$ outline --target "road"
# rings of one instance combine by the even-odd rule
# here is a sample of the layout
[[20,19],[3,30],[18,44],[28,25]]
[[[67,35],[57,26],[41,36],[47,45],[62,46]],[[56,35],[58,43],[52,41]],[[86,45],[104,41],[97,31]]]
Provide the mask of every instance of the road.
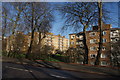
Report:
[[79,72],[71,71],[56,69],[47,68],[39,67],[24,65],[12,63],[3,62],[2,65],[2,76],[3,80],[7,78],[10,79],[10,78],[14,79],[14,78],[16,79],[17,78],[37,80],[47,79],[52,80],[63,79],[61,80],[65,79],[69,80],[67,79],[76,80],[82,80],[91,79],[93,80],[97,78],[118,78],[116,77],[105,75],[95,74],[91,73]]

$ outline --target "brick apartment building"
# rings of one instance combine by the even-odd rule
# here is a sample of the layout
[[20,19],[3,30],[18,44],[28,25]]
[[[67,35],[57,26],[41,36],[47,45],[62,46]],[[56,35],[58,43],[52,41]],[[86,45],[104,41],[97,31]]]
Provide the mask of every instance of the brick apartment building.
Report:
[[[110,61],[111,53],[110,55],[111,49],[111,43],[110,45],[111,40],[116,39],[114,40],[118,40],[118,37],[120,37],[120,36],[115,36],[114,37],[114,39],[112,35],[118,35],[120,34],[120,29],[116,28],[111,28],[111,25],[109,24],[104,24],[103,27],[103,31],[102,35],[103,33],[102,42],[102,52],[100,58],[100,63],[102,66],[109,65],[110,65]],[[88,54],[88,63],[92,65],[94,65],[95,59],[97,55],[99,44],[99,34],[100,34],[98,26],[93,26],[93,29],[91,31],[87,31],[86,34],[88,50],[89,51]],[[83,32],[79,32],[81,33],[73,34],[69,34],[70,47],[76,48],[78,47],[82,48],[84,47],[83,42]]]
[[[48,45],[46,46],[50,46],[54,48],[53,52],[55,53],[55,50],[59,50],[64,51],[68,49],[68,39],[64,37],[66,36],[55,35],[52,33],[47,33],[45,36],[45,37],[46,38],[43,38],[41,42],[41,46]],[[17,31],[16,36],[14,36],[13,40],[12,40],[15,44],[20,43],[18,49],[22,51],[22,52],[26,52],[28,50],[28,46],[30,46],[31,33],[25,34],[22,33],[22,32],[18,32]],[[11,45],[11,41],[9,40],[10,38],[10,36],[5,39],[6,41],[6,51],[13,50],[13,45]],[[39,42],[39,34],[40,33],[36,32],[34,34],[34,39],[33,44],[38,44]],[[44,37],[44,36],[42,33],[41,36],[42,37]],[[18,40],[14,40],[17,39],[18,36]],[[17,41],[19,42],[14,42]]]
[[[119,56],[120,47],[119,49],[120,43],[119,44],[120,40],[120,28],[113,28],[112,30],[111,28],[111,33],[110,38],[111,36],[111,52],[112,56],[111,54],[111,60],[113,65],[118,66],[119,63],[120,65],[120,54]],[[117,61],[116,62],[116,60],[117,60]]]
[[119,40],[120,36],[120,28],[112,28],[111,31],[110,35],[111,41],[111,42],[115,42]]

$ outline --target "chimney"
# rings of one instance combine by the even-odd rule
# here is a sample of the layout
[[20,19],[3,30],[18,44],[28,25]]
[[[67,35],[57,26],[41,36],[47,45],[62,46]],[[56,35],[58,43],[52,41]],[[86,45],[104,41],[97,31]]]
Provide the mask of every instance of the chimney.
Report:
[[93,30],[99,30],[101,28],[97,26],[93,26],[92,29]]

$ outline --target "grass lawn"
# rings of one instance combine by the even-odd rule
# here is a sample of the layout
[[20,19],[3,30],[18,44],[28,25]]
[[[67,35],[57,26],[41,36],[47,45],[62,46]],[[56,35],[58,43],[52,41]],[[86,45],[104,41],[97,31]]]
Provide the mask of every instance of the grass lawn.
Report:
[[61,62],[61,61],[50,57],[44,60],[49,61]]

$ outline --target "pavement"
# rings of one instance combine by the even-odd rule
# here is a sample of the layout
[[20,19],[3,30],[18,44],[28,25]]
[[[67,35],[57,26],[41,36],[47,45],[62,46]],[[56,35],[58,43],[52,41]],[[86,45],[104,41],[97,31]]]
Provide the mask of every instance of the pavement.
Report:
[[40,67],[31,66],[22,64],[18,64],[14,63],[3,62],[2,76],[2,80],[19,80],[17,79],[21,80],[25,79],[26,80],[87,80],[89,79],[94,80],[98,79],[97,80],[99,79],[102,80],[106,79],[104,80],[113,79],[111,80],[115,79],[118,79],[118,77],[112,76],[101,75],[83,72],[79,72],[64,70],[50,68]]
[[31,61],[27,59],[17,59],[13,58],[3,57],[2,60],[2,62],[12,63],[21,64],[33,66],[37,67],[41,67],[55,69],[64,70],[78,72],[84,72],[92,74],[105,75],[107,75],[119,77],[120,75],[120,71],[118,69],[114,69],[106,67],[102,67],[88,66],[83,65],[73,64],[59,63],[55,62],[41,61],[42,60],[36,61]]

